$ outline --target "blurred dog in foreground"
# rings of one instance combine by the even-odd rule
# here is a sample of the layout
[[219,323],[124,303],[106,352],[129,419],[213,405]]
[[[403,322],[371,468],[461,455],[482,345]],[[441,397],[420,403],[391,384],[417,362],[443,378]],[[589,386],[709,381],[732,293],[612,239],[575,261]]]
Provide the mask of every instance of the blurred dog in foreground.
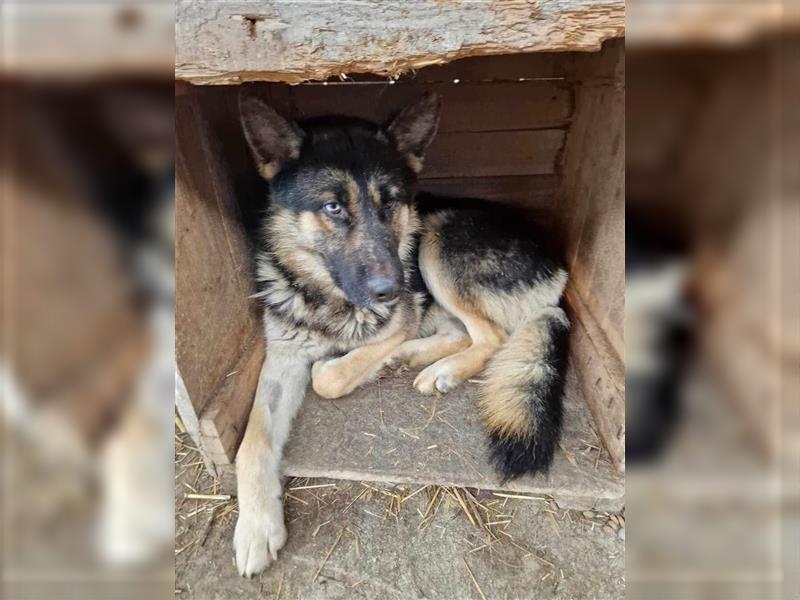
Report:
[[[0,380],[3,384],[0,420],[6,464],[17,478],[2,480],[9,548],[14,547],[13,567],[23,569],[35,564],[38,572],[82,564],[146,567],[173,553],[174,260],[173,255],[174,174],[173,89],[171,81],[149,83],[110,81],[93,85],[21,84],[5,89],[3,99],[11,107],[6,134],[11,151],[0,157],[0,172],[8,181],[9,226],[7,230],[8,284],[4,298],[3,348],[0,354]],[[52,522],[72,525],[54,533]],[[74,506],[86,508],[77,518]],[[9,597],[26,596],[17,589]]]
[[440,104],[437,96],[429,95],[403,110],[386,129],[362,120],[332,118],[297,124],[286,120],[257,98],[244,93],[239,100],[243,128],[262,176],[270,182],[270,196],[257,263],[258,295],[264,301],[267,353],[246,432],[237,459],[239,516],[233,540],[239,573],[249,577],[265,569],[286,541],[279,464],[291,421],[303,401],[309,380],[320,397],[341,398],[375,376],[387,363],[422,368],[413,385],[423,394],[446,393],[487,367],[480,408],[489,436],[491,457],[504,480],[548,468],[560,434],[569,320],[559,305],[568,275],[515,214],[496,205],[415,194],[415,186],[425,152],[437,131]]

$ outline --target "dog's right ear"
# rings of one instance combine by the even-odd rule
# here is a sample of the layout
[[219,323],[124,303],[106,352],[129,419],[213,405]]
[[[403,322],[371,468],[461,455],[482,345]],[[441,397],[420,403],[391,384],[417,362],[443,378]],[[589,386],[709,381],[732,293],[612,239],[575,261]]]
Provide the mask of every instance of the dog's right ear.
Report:
[[303,138],[303,131],[293,122],[286,120],[267,104],[252,94],[243,90],[239,95],[239,103],[240,117],[244,133],[256,161],[260,173],[265,179],[270,180],[277,174],[286,162],[299,156]]

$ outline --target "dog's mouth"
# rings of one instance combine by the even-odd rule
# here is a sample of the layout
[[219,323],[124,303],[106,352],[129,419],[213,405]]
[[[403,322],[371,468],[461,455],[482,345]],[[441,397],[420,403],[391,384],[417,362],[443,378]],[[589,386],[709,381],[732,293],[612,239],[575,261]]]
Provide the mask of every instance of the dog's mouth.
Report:
[[385,301],[380,301],[372,298],[367,290],[359,290],[353,293],[339,287],[342,294],[349,304],[356,308],[374,312],[380,312],[393,309],[401,301],[401,295]]
[[392,309],[400,302],[400,297],[397,297],[391,300],[385,301],[378,301],[364,297],[354,298],[346,294],[345,295],[347,301],[356,308],[377,311],[375,310]]

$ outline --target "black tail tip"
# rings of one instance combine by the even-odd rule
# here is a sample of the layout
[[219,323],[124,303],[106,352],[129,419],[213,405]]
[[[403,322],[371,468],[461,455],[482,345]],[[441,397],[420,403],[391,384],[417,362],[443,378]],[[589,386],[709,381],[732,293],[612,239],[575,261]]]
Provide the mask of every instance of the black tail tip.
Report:
[[547,473],[553,461],[555,440],[550,443],[540,441],[538,442],[532,438],[508,438],[491,434],[489,443],[491,459],[501,477],[502,484],[526,474]]

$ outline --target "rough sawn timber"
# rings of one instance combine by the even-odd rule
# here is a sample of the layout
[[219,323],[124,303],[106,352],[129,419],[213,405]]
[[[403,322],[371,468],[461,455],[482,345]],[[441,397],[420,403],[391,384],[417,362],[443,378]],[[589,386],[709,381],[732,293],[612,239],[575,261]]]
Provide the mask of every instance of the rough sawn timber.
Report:
[[485,0],[458,2],[435,0],[350,0],[341,2],[296,0],[259,2],[177,0],[175,78],[197,84],[227,84],[248,81],[281,81],[289,83],[326,79],[349,73],[366,73],[394,77],[411,70],[472,56],[530,52],[597,51],[604,40],[623,36],[625,25],[625,0]]

